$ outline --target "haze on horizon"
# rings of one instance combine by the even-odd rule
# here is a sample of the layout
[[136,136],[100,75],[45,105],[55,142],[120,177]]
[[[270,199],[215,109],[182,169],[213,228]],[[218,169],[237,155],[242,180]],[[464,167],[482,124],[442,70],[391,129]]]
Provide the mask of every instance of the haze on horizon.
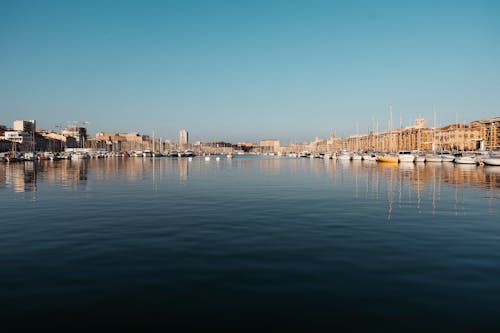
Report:
[[496,1],[254,1],[250,3],[231,1],[81,1],[0,1],[0,124],[11,125],[14,119],[36,119],[38,127],[52,129],[71,120],[90,121],[89,131],[136,131],[176,139],[180,129],[187,128],[191,140],[223,140],[233,142],[276,137],[284,142],[311,140],[316,136],[327,137],[332,131],[338,136],[367,132],[378,124],[380,130],[388,127],[390,104],[393,111],[393,126],[406,125],[423,115],[432,126],[434,107],[439,125],[497,116],[500,112],[500,2]]

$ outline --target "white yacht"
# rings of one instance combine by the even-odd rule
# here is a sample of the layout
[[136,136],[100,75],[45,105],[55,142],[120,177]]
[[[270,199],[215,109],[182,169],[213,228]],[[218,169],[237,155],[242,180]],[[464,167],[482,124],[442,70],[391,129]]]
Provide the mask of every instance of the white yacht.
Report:
[[425,162],[430,163],[441,163],[443,160],[441,156],[442,155],[436,154],[426,154],[425,157]]
[[339,154],[337,155],[337,159],[340,160],[345,160],[343,161],[350,160],[351,160],[351,154],[346,150],[341,150]]
[[439,154],[441,156],[442,160],[442,162],[454,162],[455,158],[455,156],[448,151],[440,151]]
[[489,156],[484,158],[483,161],[484,164],[490,166],[500,166],[500,154],[494,154],[490,153]]
[[422,154],[418,154],[415,158],[415,162],[421,163],[426,161],[426,155]]
[[454,162],[457,164],[477,164],[478,162],[476,156],[470,154],[466,154],[458,153],[460,154],[456,154],[455,157]]
[[374,153],[367,153],[366,155],[365,153],[362,157],[364,161],[376,161],[377,159],[377,155]]
[[399,162],[406,162],[413,163],[415,160],[415,155],[410,151],[405,150],[401,150],[398,152],[398,156]]
[[355,153],[352,155],[352,160],[362,160],[363,158],[363,156],[361,154]]
[[77,160],[86,159],[90,159],[90,155],[86,153],[82,152],[75,152],[71,154],[71,160]]

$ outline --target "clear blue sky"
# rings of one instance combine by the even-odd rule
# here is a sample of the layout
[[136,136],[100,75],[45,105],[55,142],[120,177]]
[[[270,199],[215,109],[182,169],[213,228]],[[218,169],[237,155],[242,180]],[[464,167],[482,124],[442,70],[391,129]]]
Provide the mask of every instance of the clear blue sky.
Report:
[[389,104],[393,109],[393,125],[406,124],[421,114],[432,124],[434,104],[439,125],[500,115],[500,1],[291,1],[42,1],[0,0],[0,123],[10,125],[14,119],[37,119],[39,127],[50,129],[69,120],[91,121],[90,131],[134,131],[177,139],[179,129],[187,128],[192,139],[237,141],[276,137],[285,142],[313,139],[317,135],[325,138],[333,130],[337,136],[367,131],[377,121],[380,129],[388,128]]

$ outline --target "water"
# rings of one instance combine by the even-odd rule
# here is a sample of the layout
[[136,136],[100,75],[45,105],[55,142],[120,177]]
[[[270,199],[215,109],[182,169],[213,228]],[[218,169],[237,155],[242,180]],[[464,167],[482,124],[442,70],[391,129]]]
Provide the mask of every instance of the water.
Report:
[[48,328],[70,330],[108,329],[119,330],[185,330],[203,329],[315,331],[498,331],[500,308],[500,170],[496,168],[444,165],[383,165],[372,162],[342,162],[302,159],[266,159],[236,156],[233,160],[175,159],[116,159],[8,164],[0,164],[0,297],[2,326],[18,329]]

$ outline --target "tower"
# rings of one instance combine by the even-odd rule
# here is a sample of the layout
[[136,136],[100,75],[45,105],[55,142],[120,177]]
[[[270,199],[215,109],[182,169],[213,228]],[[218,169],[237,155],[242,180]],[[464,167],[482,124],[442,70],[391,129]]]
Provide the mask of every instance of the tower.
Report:
[[185,146],[187,145],[189,141],[188,138],[188,134],[187,130],[183,129],[179,132],[179,143],[181,146]]

